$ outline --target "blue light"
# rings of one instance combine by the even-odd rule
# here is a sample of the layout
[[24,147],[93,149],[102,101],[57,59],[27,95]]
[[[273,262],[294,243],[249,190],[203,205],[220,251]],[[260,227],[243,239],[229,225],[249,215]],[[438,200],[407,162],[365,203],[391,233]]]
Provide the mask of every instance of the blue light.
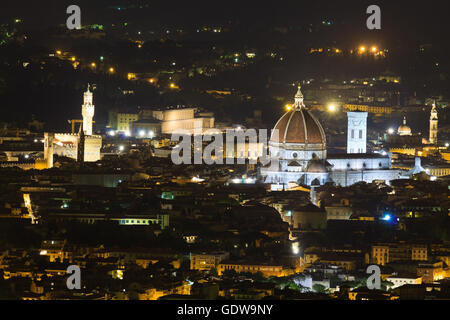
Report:
[[391,215],[387,214],[385,214],[383,218],[382,219],[382,220],[389,221],[391,220]]

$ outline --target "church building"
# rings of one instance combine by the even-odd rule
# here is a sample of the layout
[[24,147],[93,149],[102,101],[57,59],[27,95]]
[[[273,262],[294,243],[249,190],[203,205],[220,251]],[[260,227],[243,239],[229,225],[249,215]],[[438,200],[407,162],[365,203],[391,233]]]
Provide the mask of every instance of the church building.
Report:
[[303,95],[299,86],[293,107],[281,117],[275,125],[269,143],[269,152],[271,156],[271,163],[261,168],[260,172],[264,182],[271,185],[272,191],[299,185],[322,185],[330,181],[337,185],[348,186],[361,181],[370,182],[376,180],[383,181],[387,183],[391,180],[400,178],[401,171],[391,169],[391,160],[389,155],[369,154],[366,149],[367,133],[367,112],[348,112],[347,153],[328,155],[327,150],[325,133],[320,123],[305,105]]

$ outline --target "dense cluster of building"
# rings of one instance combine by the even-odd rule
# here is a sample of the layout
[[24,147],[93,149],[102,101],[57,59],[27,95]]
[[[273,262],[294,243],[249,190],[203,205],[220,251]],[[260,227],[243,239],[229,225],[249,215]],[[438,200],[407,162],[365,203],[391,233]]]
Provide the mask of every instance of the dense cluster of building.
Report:
[[[327,154],[324,130],[304,104],[302,94],[298,91],[294,108],[283,116],[275,127],[285,126],[280,131],[283,140],[269,141],[269,148],[280,147],[283,152],[277,172],[289,175],[310,174],[314,179],[287,179],[281,188],[274,188],[261,174],[265,168],[246,160],[243,164],[173,164],[169,156],[174,143],[160,129],[151,137],[137,137],[118,130],[98,137],[100,144],[91,145],[93,114],[92,94],[88,88],[83,107],[83,121],[78,134],[45,134],[43,150],[28,151],[28,159],[10,161],[13,165],[1,167],[0,227],[6,231],[0,246],[0,296],[21,299],[283,299],[433,299],[448,298],[450,294],[449,192],[447,175],[433,176],[422,167],[419,156],[413,169],[391,169],[391,157],[366,151],[366,113],[348,112],[348,153],[340,157]],[[159,119],[160,128],[170,127],[169,132],[195,124],[194,109],[168,109],[151,111],[151,119]],[[368,290],[366,267],[372,264],[381,266],[382,289]],[[69,291],[66,282],[68,265],[77,265],[81,268],[82,289]],[[359,177],[345,183],[328,179],[328,174],[335,178],[333,170],[343,170]],[[28,169],[25,164],[54,158],[53,165]],[[42,146],[37,135],[21,138]],[[99,159],[85,157],[93,147]],[[373,169],[375,179],[363,179]],[[396,174],[387,178],[382,173],[393,170]],[[399,131],[400,136],[409,136],[403,126]],[[3,143],[16,140],[4,136]]]
[[[425,69],[398,66],[408,48],[383,48],[376,44],[352,44],[334,39],[341,22],[326,18],[309,22],[293,17],[295,23],[265,23],[253,29],[234,19],[224,23],[171,27],[146,19],[155,25],[127,22],[133,11],[155,10],[143,1],[105,7],[115,17],[70,32],[62,25],[28,37],[19,17],[0,26],[1,70],[12,79],[0,78],[3,110],[11,111],[0,124],[0,299],[47,300],[72,299],[94,300],[289,299],[369,300],[450,299],[450,128],[448,124],[449,97],[439,93],[448,81],[444,62],[439,65],[440,49],[430,44],[420,44],[407,57]],[[25,92],[19,84],[29,82],[30,97],[52,97],[31,104],[40,120],[20,121],[31,114],[29,100],[15,100]],[[230,144],[221,144],[211,153],[212,165],[205,160],[213,135],[234,135]],[[81,288],[71,289],[67,284],[69,266],[80,267]],[[380,289],[368,288],[368,265],[380,267]],[[183,134],[191,139],[186,149],[173,137]],[[250,132],[266,131],[270,134],[253,139]],[[195,161],[174,163],[174,155]],[[70,114],[71,131],[61,128]],[[287,111],[276,114],[281,105]]]

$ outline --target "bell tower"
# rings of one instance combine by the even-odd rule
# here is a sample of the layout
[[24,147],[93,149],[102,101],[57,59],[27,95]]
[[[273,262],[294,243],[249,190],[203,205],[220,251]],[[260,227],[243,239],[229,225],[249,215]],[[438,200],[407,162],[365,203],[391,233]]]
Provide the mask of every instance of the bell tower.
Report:
[[95,110],[95,108],[93,104],[93,94],[90,90],[90,86],[89,84],[87,90],[84,94],[84,103],[82,106],[83,125],[82,127],[85,135],[92,135],[93,122],[93,118]]
[[351,154],[356,153],[362,154],[367,152],[366,145],[367,147],[367,120],[368,112],[347,112],[348,122],[347,145],[347,153]]
[[436,105],[434,102],[433,104],[430,115],[429,139],[429,143],[431,144],[435,144],[437,143],[438,123],[438,116],[437,112]]

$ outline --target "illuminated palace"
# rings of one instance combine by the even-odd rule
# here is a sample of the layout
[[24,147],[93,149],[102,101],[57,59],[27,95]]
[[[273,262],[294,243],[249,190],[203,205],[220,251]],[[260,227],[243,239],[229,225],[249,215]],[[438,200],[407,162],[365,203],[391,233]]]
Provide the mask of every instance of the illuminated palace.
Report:
[[95,109],[93,102],[93,94],[90,90],[89,84],[87,90],[84,94],[84,102],[82,106],[82,114],[83,120],[79,132],[74,134],[66,133],[44,133],[44,160],[45,158],[47,168],[53,167],[53,158],[54,154],[71,158],[81,162],[94,162],[100,160],[100,152],[102,144],[102,137],[99,135],[93,135],[93,120]]
[[389,155],[373,154],[366,154],[367,112],[347,112],[348,120],[347,147],[347,153],[341,154],[327,155],[326,136],[320,123],[305,105],[303,95],[299,87],[295,97],[295,102],[292,108],[281,117],[276,124],[269,143],[269,151],[273,160],[260,171],[265,183],[271,184],[271,188],[275,190],[290,186],[301,185],[322,185],[328,182],[333,182],[337,185],[347,186],[361,181],[370,182],[377,180],[388,182],[391,180],[400,178],[400,170],[391,170],[391,160]]

